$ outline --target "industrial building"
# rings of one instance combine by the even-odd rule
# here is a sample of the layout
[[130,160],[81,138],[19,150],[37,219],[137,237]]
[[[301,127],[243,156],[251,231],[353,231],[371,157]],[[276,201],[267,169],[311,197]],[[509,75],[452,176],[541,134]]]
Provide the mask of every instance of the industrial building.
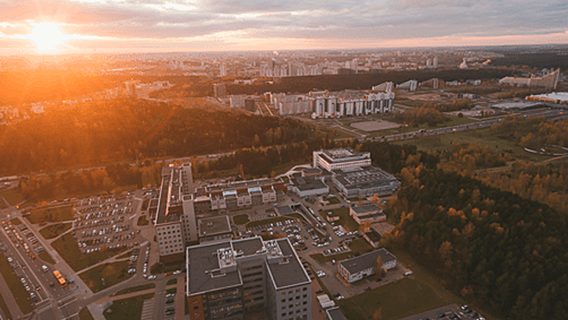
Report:
[[353,258],[347,259],[339,262],[337,266],[338,273],[343,279],[349,283],[353,283],[373,275],[377,272],[377,258],[380,258],[383,270],[388,271],[395,268],[397,264],[397,260],[394,255],[384,248],[381,248]]
[[350,170],[335,170],[332,176],[332,180],[337,189],[347,198],[361,198],[370,196],[377,194],[380,196],[385,196],[393,194],[400,187],[400,183],[394,176],[379,168],[370,166],[371,167],[362,167]]
[[162,169],[162,180],[159,193],[157,210],[154,223],[156,238],[158,245],[160,259],[163,260],[175,259],[183,256],[185,248],[188,244],[197,242],[198,238],[195,213],[192,194],[194,187],[192,173],[192,168],[190,162],[179,166],[171,165]]
[[203,244],[187,247],[187,282],[186,293],[190,320],[212,320],[221,319],[226,320],[245,319],[247,310],[262,308],[266,311],[266,318],[276,320],[311,319],[312,310],[311,281],[288,238],[266,241],[258,237],[244,239]]
[[334,149],[315,151],[313,153],[313,167],[323,169],[329,172],[340,169],[347,170],[371,165],[371,156],[369,152],[357,152],[348,148],[337,148],[339,149]]

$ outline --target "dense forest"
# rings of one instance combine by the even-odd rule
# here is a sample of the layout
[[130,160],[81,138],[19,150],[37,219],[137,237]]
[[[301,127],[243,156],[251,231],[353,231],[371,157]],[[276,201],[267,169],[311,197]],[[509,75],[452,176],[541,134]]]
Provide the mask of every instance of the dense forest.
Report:
[[311,90],[325,90],[336,91],[348,89],[369,89],[373,86],[387,81],[391,81],[395,83],[400,83],[412,79],[422,81],[434,78],[439,78],[445,80],[488,79],[500,78],[511,73],[506,70],[489,69],[471,70],[459,70],[410,71],[384,71],[369,73],[342,75],[329,75],[282,78],[272,84],[239,85],[233,84],[228,84],[227,89],[230,94],[261,94],[265,92],[287,92],[304,93]]
[[395,170],[401,168],[398,174],[402,180],[402,186],[390,215],[398,218],[400,222],[397,228],[397,240],[408,249],[411,253],[443,278],[447,285],[468,299],[472,299],[495,310],[508,319],[563,319],[568,313],[568,254],[565,249],[568,244],[568,216],[557,212],[547,206],[486,185],[479,181],[437,168],[438,159],[417,151],[411,147],[374,143],[366,143],[361,147],[372,152],[374,163]]
[[504,57],[494,59],[492,64],[498,66],[520,66],[518,65],[540,68],[560,68],[564,69],[568,68],[568,57],[564,52],[561,51],[557,52],[526,53],[512,52],[505,53]]
[[118,101],[111,103],[101,103],[83,107],[49,110],[42,114],[14,124],[0,127],[0,175],[16,174],[31,171],[57,169],[89,165],[96,165],[118,161],[133,161],[139,159],[162,157],[178,157],[227,151],[243,147],[278,145],[318,138],[315,129],[297,120],[257,116],[242,112],[219,109],[208,110],[192,108],[184,108],[139,101]]

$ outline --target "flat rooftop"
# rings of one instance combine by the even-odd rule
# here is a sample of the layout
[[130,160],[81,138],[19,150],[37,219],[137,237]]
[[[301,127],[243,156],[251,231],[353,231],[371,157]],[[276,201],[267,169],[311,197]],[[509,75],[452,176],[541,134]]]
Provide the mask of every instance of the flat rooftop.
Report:
[[276,288],[279,288],[307,283],[311,281],[290,243],[287,237],[282,239],[276,240],[284,257],[286,257],[286,262],[282,263],[267,263],[269,271],[274,281]]
[[155,223],[157,224],[180,221],[182,210],[182,201],[184,197],[191,194],[190,179],[181,166],[174,166],[172,167],[166,167],[162,168],[162,180],[159,193],[157,211]]
[[291,179],[292,184],[297,187],[300,191],[312,190],[323,189],[328,188],[326,184],[321,181],[321,180],[316,178],[310,177],[293,176]]
[[362,189],[380,186],[389,187],[387,186],[398,187],[399,181],[391,174],[379,168],[370,166],[349,171],[335,170],[335,179],[347,189]]
[[196,294],[219,289],[237,286],[242,284],[241,274],[237,271],[220,274],[214,276],[214,271],[220,269],[219,259],[217,254],[218,250],[232,247],[230,241],[224,241],[222,242],[202,245],[192,246],[187,248],[187,253],[189,264],[187,268],[190,279],[188,282],[188,294]]
[[[239,267],[239,261],[244,258],[248,260],[255,257],[264,261],[270,278],[266,280],[272,282],[278,288],[297,285],[311,282],[288,239],[286,238],[264,242],[259,236],[250,238],[235,240],[227,240],[187,247],[187,274],[189,278],[187,289],[188,296],[242,285],[243,283]],[[273,251],[266,249],[270,241]]]
[[198,222],[199,237],[214,236],[214,235],[230,233],[232,231],[228,215],[222,215],[224,216],[219,216],[203,218],[199,219]]
[[354,274],[375,266],[376,259],[380,256],[384,264],[390,261],[396,260],[396,257],[394,255],[384,248],[381,248],[370,252],[353,258],[341,261],[340,262],[341,265],[352,274]]
[[378,205],[377,205],[373,203],[366,203],[362,204],[356,204],[351,206],[351,208],[356,214],[360,214],[374,212],[380,212],[381,210]]

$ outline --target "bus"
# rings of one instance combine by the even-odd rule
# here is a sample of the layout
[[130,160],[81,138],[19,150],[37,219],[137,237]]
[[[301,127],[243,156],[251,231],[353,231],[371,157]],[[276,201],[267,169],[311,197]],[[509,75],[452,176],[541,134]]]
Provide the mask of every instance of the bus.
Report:
[[62,275],[58,270],[54,270],[53,273],[54,276],[58,282],[61,286],[65,286],[67,282],[66,281],[64,277]]

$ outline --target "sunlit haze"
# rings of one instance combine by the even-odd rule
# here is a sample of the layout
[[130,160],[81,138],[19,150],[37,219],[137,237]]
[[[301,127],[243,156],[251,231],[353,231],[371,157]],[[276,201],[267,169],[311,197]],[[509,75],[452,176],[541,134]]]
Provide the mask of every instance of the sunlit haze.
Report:
[[[441,0],[419,1],[410,0],[350,1],[310,1],[247,1],[243,2],[195,0],[183,1],[122,0],[118,1],[94,0],[0,0],[0,54],[46,53],[140,52],[144,51],[265,50],[333,48],[357,48],[529,44],[568,43],[568,3],[564,1],[490,1],[449,1]],[[63,37],[59,32],[63,30],[73,36],[62,49]],[[39,21],[51,21],[50,25],[42,25]]]

